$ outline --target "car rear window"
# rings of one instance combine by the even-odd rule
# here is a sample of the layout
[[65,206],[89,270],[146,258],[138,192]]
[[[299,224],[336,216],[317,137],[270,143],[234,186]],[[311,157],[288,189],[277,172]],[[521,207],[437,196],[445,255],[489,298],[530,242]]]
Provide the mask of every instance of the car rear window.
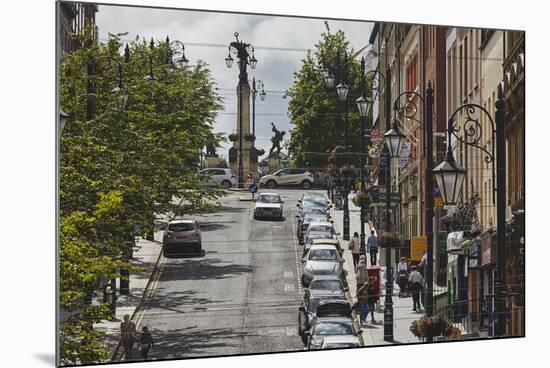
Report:
[[350,322],[319,322],[315,327],[315,335],[344,335],[353,334],[353,328]]
[[312,290],[337,290],[342,288],[341,284],[339,281],[335,280],[315,280],[313,281],[312,281],[309,288]]
[[337,254],[335,249],[313,249],[310,253],[308,259],[308,260],[329,261],[333,261],[337,260]]
[[169,224],[168,229],[170,231],[179,232],[192,231],[196,228],[195,227],[194,223],[171,223],[173,224]]
[[332,233],[333,229],[333,227],[329,225],[310,225],[310,232],[330,233]]

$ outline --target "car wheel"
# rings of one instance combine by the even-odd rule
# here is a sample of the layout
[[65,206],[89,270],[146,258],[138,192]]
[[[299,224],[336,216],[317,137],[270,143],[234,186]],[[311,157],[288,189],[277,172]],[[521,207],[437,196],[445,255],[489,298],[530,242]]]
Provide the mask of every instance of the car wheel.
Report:
[[302,286],[307,288],[308,287],[308,283],[307,285],[305,278],[305,275],[302,275],[301,280]]
[[309,190],[311,187],[311,182],[307,181],[309,180],[304,180],[301,185],[302,185],[302,189],[307,190]]
[[277,183],[273,180],[269,180],[266,184],[269,189],[275,189],[277,187]]
[[222,183],[222,187],[225,189],[228,189],[232,187],[230,186],[232,186],[230,181],[226,180],[225,179]]
[[304,331],[301,336],[301,340],[302,340],[304,346],[306,346],[308,343],[308,339],[306,335],[305,336],[305,331]]

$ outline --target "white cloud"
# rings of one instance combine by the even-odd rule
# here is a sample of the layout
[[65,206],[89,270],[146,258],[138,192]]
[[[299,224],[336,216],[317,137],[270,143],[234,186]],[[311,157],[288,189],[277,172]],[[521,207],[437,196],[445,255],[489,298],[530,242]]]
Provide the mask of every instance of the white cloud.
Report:
[[[263,81],[268,95],[265,101],[256,100],[256,134],[258,138],[256,145],[268,151],[270,146],[271,128],[269,123],[273,121],[279,129],[289,131],[290,124],[287,114],[287,100],[282,99],[283,91],[291,86],[294,72],[299,68],[307,49],[313,49],[325,27],[323,19],[317,19],[235,14],[180,10],[100,5],[97,15],[97,22],[101,39],[106,39],[109,33],[129,32],[125,40],[133,40],[138,35],[147,39],[163,40],[168,36],[173,40],[181,40],[186,46],[186,56],[193,62],[200,59],[208,63],[212,71],[212,75],[219,87],[219,92],[225,99],[225,111],[220,114],[216,122],[215,131],[230,133],[236,128],[236,89],[238,72],[236,66],[228,71],[224,60],[227,55],[227,45],[234,40],[233,32],[239,32],[239,38],[254,45],[256,49],[255,55],[259,62],[255,71],[249,70],[249,78],[255,77]],[[329,20],[331,31],[342,29],[355,50],[367,45],[373,23],[352,21],[337,21]],[[225,154],[229,144],[219,152]]]

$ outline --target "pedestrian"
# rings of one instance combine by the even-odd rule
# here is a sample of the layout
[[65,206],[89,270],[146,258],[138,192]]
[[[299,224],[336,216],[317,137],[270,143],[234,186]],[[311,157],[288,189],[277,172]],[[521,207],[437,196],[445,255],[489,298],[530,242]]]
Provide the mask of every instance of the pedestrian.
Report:
[[348,246],[348,250],[350,250],[352,254],[353,260],[354,269],[356,269],[359,261],[360,253],[360,240],[359,236],[357,232],[354,232],[353,238],[349,241]]
[[356,275],[357,289],[364,284],[367,280],[367,274],[366,259],[365,255],[360,255],[358,264],[356,268]]
[[367,242],[367,246],[370,254],[371,259],[370,260],[371,266],[375,266],[377,263],[378,243],[378,239],[376,235],[374,230],[371,230],[371,237],[370,235]]
[[123,321],[120,325],[122,346],[123,346],[125,358],[126,360],[130,360],[132,355],[132,349],[136,339],[137,332],[135,323],[130,320],[130,316],[126,313],[123,317]]
[[400,262],[398,264],[397,269],[398,275],[400,271],[404,271],[408,273],[409,271],[409,266],[405,257],[402,257]]
[[368,301],[368,284],[369,283],[365,282],[358,288],[357,293],[357,298],[360,310],[360,324],[363,324],[366,320],[366,316],[367,318],[369,310]]
[[147,326],[143,326],[142,331],[139,338],[140,345],[140,349],[141,357],[143,360],[147,360],[148,353],[150,349],[154,344],[152,336]]
[[374,316],[375,305],[378,299],[378,297],[376,289],[374,283],[374,278],[370,276],[367,285],[367,302],[370,314],[371,314],[371,323],[376,323]]
[[409,276],[409,283],[411,284],[411,288],[413,301],[413,311],[417,312],[420,307],[420,293],[423,288],[422,281],[422,275],[417,271],[416,266],[412,266],[412,270]]
[[406,260],[407,268],[407,272],[410,273],[411,271],[412,264],[410,258],[407,258]]

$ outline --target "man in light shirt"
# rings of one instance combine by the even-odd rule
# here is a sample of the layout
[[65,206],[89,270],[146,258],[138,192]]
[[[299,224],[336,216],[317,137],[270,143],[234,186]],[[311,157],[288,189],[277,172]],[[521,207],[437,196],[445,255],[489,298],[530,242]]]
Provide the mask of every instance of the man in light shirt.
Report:
[[411,285],[412,296],[413,302],[413,311],[417,312],[420,307],[420,292],[423,288],[422,282],[423,280],[422,275],[417,271],[416,266],[413,266],[411,272],[409,276],[409,281]]

